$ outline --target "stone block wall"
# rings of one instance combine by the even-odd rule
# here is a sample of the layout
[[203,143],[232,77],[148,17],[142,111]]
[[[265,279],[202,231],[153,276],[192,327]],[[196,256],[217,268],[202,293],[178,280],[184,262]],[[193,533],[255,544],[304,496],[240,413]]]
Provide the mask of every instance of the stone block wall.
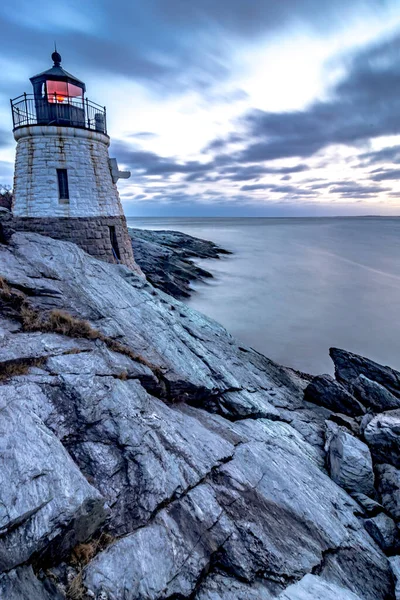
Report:
[[[123,210],[116,185],[113,181],[109,160],[108,148],[110,140],[107,135],[95,131],[71,127],[46,126],[35,125],[18,128],[14,133],[17,144],[14,180],[14,199],[12,208],[14,215],[22,217],[76,217],[123,216]],[[57,169],[66,169],[68,177],[69,201],[59,199]]]
[[[49,218],[27,218],[14,216],[12,220],[12,229],[19,231],[25,231],[38,233],[42,235],[75,243],[90,255],[110,263],[116,263],[120,262],[135,271],[141,273],[140,268],[135,264],[131,242],[124,216],[115,217]],[[121,260],[117,259],[113,251],[110,234],[110,227],[114,227],[119,252]]]

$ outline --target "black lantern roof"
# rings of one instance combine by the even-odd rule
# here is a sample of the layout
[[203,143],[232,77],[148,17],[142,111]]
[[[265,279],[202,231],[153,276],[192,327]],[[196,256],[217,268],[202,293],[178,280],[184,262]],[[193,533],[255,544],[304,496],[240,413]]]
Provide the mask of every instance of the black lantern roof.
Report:
[[84,83],[71,74],[64,70],[61,66],[61,55],[55,51],[51,57],[54,63],[52,67],[49,69],[30,78],[33,85],[43,82],[47,80],[58,81],[63,81],[68,83],[73,84],[79,87],[84,91],[86,91],[86,87]]

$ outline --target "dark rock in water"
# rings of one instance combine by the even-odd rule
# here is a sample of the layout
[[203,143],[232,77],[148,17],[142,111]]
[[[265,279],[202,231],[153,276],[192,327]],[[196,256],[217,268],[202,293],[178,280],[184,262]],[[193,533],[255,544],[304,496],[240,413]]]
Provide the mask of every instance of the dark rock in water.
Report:
[[380,365],[366,358],[338,348],[330,348],[330,354],[335,366],[335,376],[341,383],[351,386],[356,379],[362,374],[367,378],[380,384],[396,396],[400,398],[400,373],[390,367]]
[[349,393],[344,387],[337,382],[329,375],[315,376],[305,390],[304,395],[305,400],[324,407],[336,412],[343,413],[347,415],[354,416],[365,414],[365,409],[356,398]]
[[208,278],[212,278],[212,274],[198,266],[190,259],[194,258],[209,258],[218,259],[222,255],[227,255],[232,253],[219,247],[212,242],[196,238],[179,232],[169,231],[152,231],[129,228],[135,259],[151,284],[176,298],[190,297],[192,290],[190,284],[194,281]]
[[384,463],[388,463],[400,469],[400,410],[398,409],[376,415],[369,421],[364,430],[364,437],[376,461]]
[[395,521],[400,522],[400,471],[391,465],[385,464],[376,466],[376,470],[378,478],[378,490],[380,494],[382,504],[387,511],[391,514]]
[[327,461],[332,479],[339,485],[348,491],[369,495],[374,494],[374,476],[371,455],[368,446],[360,440],[352,435],[345,429],[329,421],[327,423],[327,441],[326,445],[327,455]]
[[397,527],[394,521],[384,513],[380,513],[380,514],[372,518],[365,520],[364,523],[366,529],[384,552],[392,554],[399,549],[399,535]]
[[360,401],[366,407],[376,412],[383,412],[395,409],[400,408],[400,398],[396,396],[389,391],[382,385],[369,379],[361,373],[352,383],[352,389],[353,393]]

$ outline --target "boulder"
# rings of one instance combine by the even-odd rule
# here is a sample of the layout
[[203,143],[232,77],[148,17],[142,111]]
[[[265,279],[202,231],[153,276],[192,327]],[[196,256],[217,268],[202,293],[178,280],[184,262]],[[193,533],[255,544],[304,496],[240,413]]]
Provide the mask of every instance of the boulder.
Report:
[[400,408],[400,397],[394,395],[382,385],[361,374],[353,381],[352,386],[353,393],[363,405],[375,412],[379,413]]
[[381,513],[376,516],[365,520],[364,523],[366,529],[384,552],[391,553],[399,549],[399,544],[400,540],[397,527],[394,521],[384,513]]
[[363,375],[370,380],[379,383],[396,396],[400,398],[400,373],[390,367],[381,365],[371,360],[353,353],[337,348],[330,348],[330,354],[335,366],[335,375],[338,381],[351,388],[355,380],[361,375]]
[[305,390],[304,395],[305,400],[324,407],[335,412],[343,413],[346,415],[355,416],[364,414],[365,410],[358,400],[347,391],[341,384],[337,382],[329,375],[321,375],[314,378]]
[[395,521],[400,522],[400,471],[391,465],[383,464],[376,467],[378,483],[377,487],[380,495],[382,504],[387,511],[391,514]]
[[372,418],[366,426],[364,430],[364,436],[365,440],[368,445],[375,460],[383,463],[387,463],[391,464],[397,468],[400,467],[400,409],[398,409],[379,414]]
[[367,445],[360,440],[349,433],[348,430],[328,421],[327,424],[327,438],[326,443],[327,459],[330,475],[335,482],[348,491],[368,495],[374,495],[374,475],[371,454]]
[[87,539],[106,518],[103,498],[87,481],[59,441],[36,415],[24,407],[31,401],[35,402],[36,389],[25,385],[21,404],[19,400],[22,389],[11,385],[0,387],[0,458],[2,467],[0,473],[0,572],[11,570],[16,566],[29,560],[32,555],[46,554],[50,559],[56,554],[61,556],[81,541]]

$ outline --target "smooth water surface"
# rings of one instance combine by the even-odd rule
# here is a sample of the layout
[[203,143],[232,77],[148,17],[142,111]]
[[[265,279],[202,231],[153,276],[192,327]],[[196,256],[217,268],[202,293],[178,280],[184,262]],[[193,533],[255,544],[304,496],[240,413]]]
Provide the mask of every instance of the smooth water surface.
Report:
[[278,362],[311,373],[333,372],[328,353],[329,346],[338,346],[400,369],[400,218],[356,218],[128,218],[128,224],[138,228],[176,230],[213,241],[235,254],[220,260],[203,260],[197,262],[214,273],[215,279],[194,286],[196,290],[188,304],[224,325],[236,338]]

